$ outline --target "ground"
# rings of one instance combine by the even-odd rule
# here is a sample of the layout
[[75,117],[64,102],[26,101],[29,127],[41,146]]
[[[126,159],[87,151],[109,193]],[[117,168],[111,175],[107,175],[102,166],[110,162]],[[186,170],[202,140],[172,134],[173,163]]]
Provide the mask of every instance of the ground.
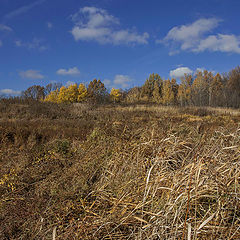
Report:
[[240,222],[240,111],[229,109],[164,107],[156,105],[105,105],[95,106],[88,104],[75,104],[59,105],[36,102],[1,100],[0,108],[0,239],[63,239],[210,239],[240,239]]

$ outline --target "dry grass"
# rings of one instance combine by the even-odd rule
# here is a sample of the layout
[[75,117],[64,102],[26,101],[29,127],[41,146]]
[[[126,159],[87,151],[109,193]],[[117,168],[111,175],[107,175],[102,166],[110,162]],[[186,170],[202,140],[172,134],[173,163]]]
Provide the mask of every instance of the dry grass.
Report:
[[164,113],[174,115],[172,114],[187,113],[194,115],[225,115],[236,116],[240,116],[240,111],[239,109],[227,108],[223,108],[203,107],[193,107],[195,106],[190,107],[186,107],[166,106],[160,106],[155,104],[153,105],[149,105],[143,104],[145,105],[132,105],[123,107],[119,106],[115,108],[118,110],[123,111],[144,111],[160,113]]
[[1,118],[0,127],[0,239],[171,239],[240,239],[240,233],[240,187],[240,116],[233,111],[190,108],[185,109],[150,106],[104,106],[96,107],[88,105],[71,105],[63,106],[39,104],[34,105],[9,103],[9,108],[0,105]]

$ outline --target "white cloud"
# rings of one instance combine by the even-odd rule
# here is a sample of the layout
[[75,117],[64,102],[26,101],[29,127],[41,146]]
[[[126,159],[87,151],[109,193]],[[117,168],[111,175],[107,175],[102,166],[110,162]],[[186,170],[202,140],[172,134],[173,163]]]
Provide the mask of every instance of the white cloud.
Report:
[[20,40],[17,40],[16,42],[15,40],[15,44],[17,47],[21,47],[22,46],[22,42]]
[[14,96],[19,95],[21,94],[21,91],[17,91],[10,89],[2,89],[1,91],[0,89],[0,94],[3,95],[9,95],[13,96],[16,95]]
[[211,73],[214,74],[217,72],[213,70],[207,70],[207,69],[203,67],[199,68],[201,67],[196,68],[196,70],[194,71],[187,67],[179,67],[175,69],[170,71],[170,77],[174,78],[178,78],[178,79],[182,77],[184,77],[185,74],[190,75],[188,74],[192,75],[196,75],[198,72],[202,72],[202,73],[206,70]]
[[47,49],[47,48],[48,47],[43,44],[43,40],[41,39],[35,38],[30,42],[23,42],[20,40],[15,41],[15,45],[18,47],[24,47],[30,50],[32,49],[36,49],[40,51],[43,51]]
[[53,28],[53,24],[51,22],[47,22],[47,25],[48,29],[52,29]]
[[108,14],[108,13],[106,10],[94,7],[82,7],[84,8],[80,8],[78,12],[75,14],[71,16],[73,21],[76,25],[83,26],[90,28],[95,28],[102,27],[111,26],[111,24],[119,24],[119,20],[113,16]]
[[132,31],[127,29],[120,29],[116,30],[115,26],[119,25],[119,20],[113,16],[109,14],[106,10],[98,8],[92,7],[85,7],[80,9],[77,13],[71,16],[74,23],[75,24],[71,31],[73,36],[76,41],[82,40],[83,41],[96,41],[99,43],[104,44],[109,43],[117,45],[122,44],[148,44],[149,33],[138,34],[136,31]]
[[195,72],[195,74],[199,72],[204,72],[205,69],[203,68],[197,68]]
[[81,40],[87,40],[85,41],[91,40],[95,40],[99,42],[100,43],[105,43],[109,42],[109,39],[106,37],[109,36],[111,34],[110,30],[107,28],[96,28],[98,29],[92,28],[82,28],[78,26],[75,26],[72,30],[71,32],[74,37],[74,38],[76,41]]
[[12,28],[9,27],[9,26],[2,24],[0,24],[0,31],[9,31],[9,32],[13,31]]
[[184,25],[172,28],[164,39],[164,41],[170,42],[168,41],[178,42],[180,45],[181,50],[186,50],[193,47],[199,40],[203,34],[209,32],[218,26],[219,20],[214,18],[209,18],[211,19],[200,19],[191,24],[188,25]]
[[40,71],[36,70],[33,70],[29,69],[31,70],[23,71],[19,72],[20,77],[27,79],[43,79],[44,77],[41,73],[40,75]]
[[60,69],[56,71],[58,72],[55,72],[59,75],[62,75],[75,76],[79,75],[80,73],[79,69],[76,67],[74,67],[72,68],[67,69],[69,70],[65,69]]
[[148,43],[147,40],[149,38],[149,34],[147,33],[146,32],[141,35],[139,35],[135,32],[130,32],[127,30],[120,30],[112,33],[112,40],[114,44],[118,44],[117,45],[126,43],[127,44],[135,43],[142,44],[146,44]]
[[133,80],[127,75],[123,75],[119,74],[117,76],[116,74],[113,80],[108,79],[104,79],[103,81],[104,85],[108,88],[113,88],[111,87],[118,88],[127,88],[129,87],[129,83]]
[[66,85],[65,83],[66,87],[70,87],[68,86],[76,84],[75,82],[71,81],[67,81]]
[[226,52],[239,53],[240,55],[240,37],[236,37],[235,35],[230,35],[218,34],[217,36],[213,35],[209,36],[205,39],[201,40],[199,44],[194,50],[194,51],[199,52],[206,51],[204,50],[215,51]]
[[240,37],[233,35],[216,34],[218,35],[207,35],[219,25],[220,20],[215,18],[210,18],[206,19],[202,18],[192,23],[192,24],[177,26],[171,29],[163,40],[157,40],[156,43],[165,43],[166,45],[170,45],[171,49],[169,54],[172,55],[179,53],[181,51],[186,51],[186,50],[194,52],[213,51],[227,52],[236,53],[240,53]]
[[170,76],[173,78],[180,78],[184,76],[186,74],[192,74],[193,72],[190,68],[186,67],[181,67],[177,68],[175,70],[171,70],[170,72]]
[[111,87],[112,85],[112,84],[111,80],[108,79],[104,79],[103,82],[106,87]]
[[131,80],[129,76],[125,75],[116,75],[113,81],[114,84],[120,86],[122,88],[127,88],[129,86],[129,82],[131,82]]

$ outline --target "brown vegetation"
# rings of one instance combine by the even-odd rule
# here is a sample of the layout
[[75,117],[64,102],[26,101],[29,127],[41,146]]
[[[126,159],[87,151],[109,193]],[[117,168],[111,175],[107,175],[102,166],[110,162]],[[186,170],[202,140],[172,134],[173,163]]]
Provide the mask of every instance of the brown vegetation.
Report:
[[17,101],[13,99],[5,99],[0,101],[0,239],[54,239],[91,239],[240,239],[240,201],[240,114],[239,110],[189,107],[190,108],[162,107],[155,105],[103,105],[97,106],[78,103],[63,105],[30,101]]

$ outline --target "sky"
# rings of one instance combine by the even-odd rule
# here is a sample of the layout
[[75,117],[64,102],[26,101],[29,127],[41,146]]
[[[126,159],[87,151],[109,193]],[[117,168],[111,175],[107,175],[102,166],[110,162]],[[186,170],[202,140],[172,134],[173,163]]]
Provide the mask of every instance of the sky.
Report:
[[52,0],[0,0],[0,95],[16,95],[33,85],[46,85],[52,82],[59,82],[66,86],[73,83],[87,83],[96,78],[101,80],[109,90],[113,87],[127,89],[136,86],[141,86],[151,73],[157,73],[163,78],[180,78],[185,73],[192,74],[205,69],[209,71],[224,73],[229,71],[240,64],[240,0],[170,0],[166,1],[156,0],[70,0],[66,1]]

